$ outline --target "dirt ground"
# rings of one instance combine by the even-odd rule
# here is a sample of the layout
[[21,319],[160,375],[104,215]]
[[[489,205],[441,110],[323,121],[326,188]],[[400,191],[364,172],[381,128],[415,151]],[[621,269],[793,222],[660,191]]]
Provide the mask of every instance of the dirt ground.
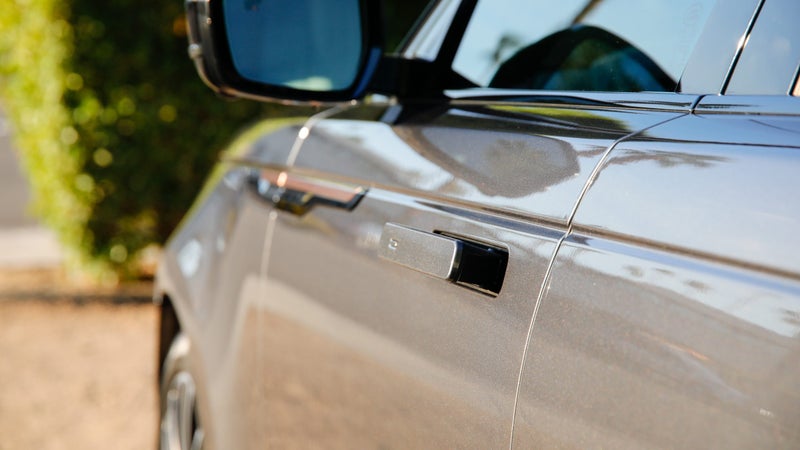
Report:
[[0,450],[35,449],[139,449],[156,448],[157,406],[155,383],[157,308],[149,302],[151,283],[138,283],[113,290],[101,290],[75,287],[66,282],[58,270],[0,270]]

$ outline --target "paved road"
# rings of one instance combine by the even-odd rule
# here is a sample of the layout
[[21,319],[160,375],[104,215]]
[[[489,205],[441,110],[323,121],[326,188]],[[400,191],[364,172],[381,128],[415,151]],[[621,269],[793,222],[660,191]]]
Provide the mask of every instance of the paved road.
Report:
[[156,392],[158,307],[147,301],[149,290],[145,283],[132,292],[137,298],[95,289],[76,290],[65,283],[59,269],[28,269],[11,271],[0,270],[0,368],[0,450],[48,450],[155,449],[158,409]]
[[21,172],[17,155],[12,144],[11,127],[1,107],[0,110],[0,267],[28,267],[51,266],[59,263],[62,258],[60,249],[51,233],[41,227],[27,211],[31,194],[26,180]]
[[26,214],[26,206],[30,198],[30,192],[26,181],[23,177],[12,144],[11,128],[1,108],[0,110],[0,228],[12,228],[35,225],[35,220]]
[[147,300],[153,287],[145,284],[136,285],[128,296],[125,291],[104,291],[93,288],[78,289],[70,285],[58,268],[60,251],[53,236],[25,212],[30,192],[12,147],[9,127],[0,109],[0,450],[48,449],[146,449],[155,447],[157,433],[156,360],[156,329],[158,321],[158,308]]

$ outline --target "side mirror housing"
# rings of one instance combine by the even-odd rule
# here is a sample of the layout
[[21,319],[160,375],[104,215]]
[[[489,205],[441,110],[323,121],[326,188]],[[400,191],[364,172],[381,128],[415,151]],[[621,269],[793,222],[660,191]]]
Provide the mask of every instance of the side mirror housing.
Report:
[[202,79],[213,89],[223,95],[263,100],[314,102],[340,102],[362,97],[382,56],[378,2],[360,0],[186,0],[186,7],[189,30],[189,52]]

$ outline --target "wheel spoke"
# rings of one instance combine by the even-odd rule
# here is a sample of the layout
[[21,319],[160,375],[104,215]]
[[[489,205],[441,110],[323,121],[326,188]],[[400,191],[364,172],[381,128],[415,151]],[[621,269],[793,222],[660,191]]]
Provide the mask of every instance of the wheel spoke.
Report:
[[197,450],[201,448],[204,435],[196,420],[196,388],[192,376],[187,372],[183,371],[176,374],[172,379],[167,390],[164,414],[161,423],[161,448],[167,450]]

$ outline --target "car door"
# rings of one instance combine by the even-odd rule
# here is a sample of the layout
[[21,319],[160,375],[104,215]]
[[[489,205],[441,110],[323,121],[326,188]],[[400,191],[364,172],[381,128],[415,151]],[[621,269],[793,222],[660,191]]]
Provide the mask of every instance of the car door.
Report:
[[798,448],[800,440],[796,425],[800,414],[800,321],[800,260],[797,256],[800,196],[800,100],[790,95],[796,87],[800,40],[793,18],[799,13],[797,2],[768,0],[754,10],[750,28],[742,28],[745,47],[731,62],[738,61],[730,77],[704,97],[690,114],[621,141],[606,158],[578,208],[568,235],[559,248],[536,319],[521,381],[514,433],[514,447],[529,448],[547,444],[565,447],[654,448]]
[[[446,97],[401,99],[396,102],[354,105],[328,111],[309,122],[300,133],[300,143],[284,167],[263,167],[257,181],[269,212],[264,290],[259,305],[259,385],[254,387],[252,398],[263,440],[274,446],[379,447],[506,447],[510,443],[520,370],[534,315],[552,259],[568,230],[573,212],[599,163],[616,142],[656,125],[686,115],[698,96],[670,92],[645,94],[534,90],[524,83],[543,79],[542,71],[518,69],[526,51],[549,52],[548,47],[529,45],[562,29],[565,18],[576,23],[566,29],[567,50],[553,49],[549,55],[565,64],[576,43],[599,46],[619,57],[608,64],[648,74],[614,81],[618,87],[630,82],[661,83],[663,73],[633,50],[594,27],[580,27],[583,2],[573,2],[555,12],[535,33],[507,47],[501,29],[491,32],[502,58],[477,61],[485,51],[485,26],[499,24],[493,14],[519,7],[532,19],[549,8],[479,2],[459,48],[450,45],[449,25],[468,21],[473,6],[441,1],[405,52],[407,57],[442,59],[477,88],[448,91]],[[559,88],[594,81],[585,74],[574,77],[564,68],[548,79],[561,78]],[[703,30],[702,19],[692,32]],[[499,81],[490,87],[492,72]]]

